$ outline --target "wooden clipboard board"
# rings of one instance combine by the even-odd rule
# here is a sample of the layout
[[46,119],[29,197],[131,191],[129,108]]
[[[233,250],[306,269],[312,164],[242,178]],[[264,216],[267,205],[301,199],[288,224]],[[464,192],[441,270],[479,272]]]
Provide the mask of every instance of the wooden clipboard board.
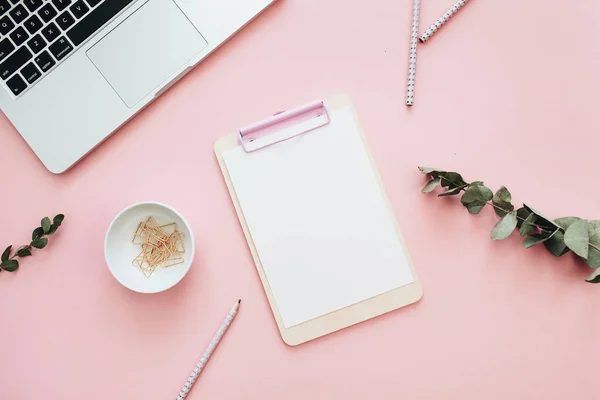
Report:
[[[285,327],[269,284],[239,202],[223,156],[224,151],[240,146],[240,133],[234,133],[218,139],[215,145],[215,152],[233,203],[259,275],[283,341],[288,345],[295,346],[375,317],[400,308],[416,302],[422,297],[422,289],[415,270],[403,240],[399,227],[395,218],[393,220],[399,240],[403,247],[413,278],[414,282],[363,301],[289,328]],[[364,135],[350,100],[346,95],[337,95],[323,100],[328,108],[332,110],[347,107],[352,109],[356,125],[360,131],[362,139],[388,208],[390,215],[394,215],[392,207],[367,145]]]

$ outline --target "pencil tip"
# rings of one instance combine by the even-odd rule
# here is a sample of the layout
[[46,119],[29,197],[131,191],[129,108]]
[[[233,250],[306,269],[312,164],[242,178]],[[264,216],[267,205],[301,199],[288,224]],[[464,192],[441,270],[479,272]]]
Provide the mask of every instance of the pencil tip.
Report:
[[240,298],[238,301],[238,304],[240,304],[242,300]]

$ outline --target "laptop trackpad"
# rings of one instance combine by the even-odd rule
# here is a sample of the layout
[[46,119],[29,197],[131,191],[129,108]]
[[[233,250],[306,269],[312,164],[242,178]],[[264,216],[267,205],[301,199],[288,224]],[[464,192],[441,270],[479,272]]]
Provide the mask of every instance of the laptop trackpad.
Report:
[[129,107],[133,107],[136,103],[166,82],[166,80],[207,46],[207,42],[172,0],[150,0],[104,37],[87,52],[88,56],[105,78]]

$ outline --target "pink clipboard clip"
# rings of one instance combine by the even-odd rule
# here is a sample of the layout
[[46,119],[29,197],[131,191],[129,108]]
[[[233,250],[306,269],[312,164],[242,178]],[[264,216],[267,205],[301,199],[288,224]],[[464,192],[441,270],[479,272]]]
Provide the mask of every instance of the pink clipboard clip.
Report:
[[314,102],[289,110],[280,112],[270,117],[263,120],[239,129],[239,139],[243,149],[247,152],[251,152],[279,142],[287,140],[330,123],[330,118],[326,107],[323,101],[314,101]]

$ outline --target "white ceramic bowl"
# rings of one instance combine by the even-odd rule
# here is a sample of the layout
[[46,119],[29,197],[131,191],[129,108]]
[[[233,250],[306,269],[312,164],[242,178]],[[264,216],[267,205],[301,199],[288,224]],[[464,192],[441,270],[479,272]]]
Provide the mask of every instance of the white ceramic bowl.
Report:
[[[178,283],[187,273],[192,263],[194,256],[194,239],[192,231],[186,220],[174,209],[166,205],[154,202],[143,202],[129,206],[118,214],[111,223],[106,234],[104,250],[107,264],[114,277],[124,286],[134,291],[142,293],[156,293],[169,289]],[[141,246],[132,243],[133,236],[140,222],[144,221],[152,215],[160,225],[175,222],[178,230],[184,234],[184,242],[185,250],[183,263],[167,268],[157,268],[149,278],[145,277],[140,269],[136,267],[131,263],[141,251]]]

